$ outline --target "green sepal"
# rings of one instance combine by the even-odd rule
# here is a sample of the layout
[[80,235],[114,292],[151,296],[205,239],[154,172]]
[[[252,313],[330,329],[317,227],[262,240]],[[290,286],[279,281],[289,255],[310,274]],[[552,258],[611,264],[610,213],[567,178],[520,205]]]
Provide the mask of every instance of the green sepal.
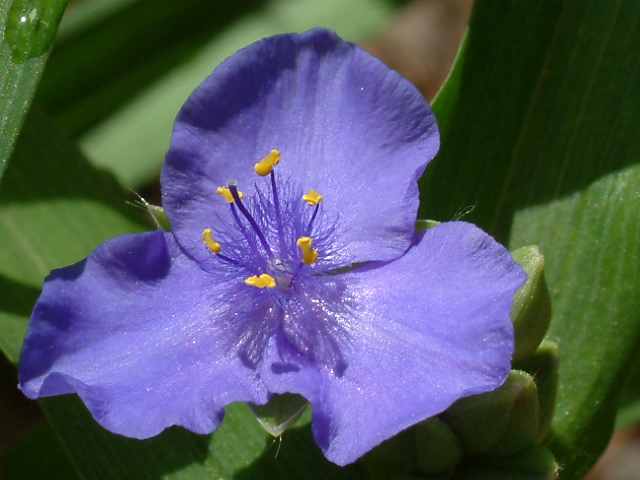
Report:
[[460,399],[441,416],[462,442],[465,452],[472,455],[488,454],[493,455],[509,455],[534,446],[540,423],[540,415],[537,388],[533,378],[527,372],[512,370],[504,384],[493,391]]
[[425,219],[418,219],[417,221],[416,219],[415,230],[416,232],[420,232],[436,226],[440,224],[441,222],[433,220]]
[[416,428],[410,428],[401,432],[395,436],[385,441],[365,455],[361,461],[367,466],[368,478],[371,480],[388,480],[405,475],[414,475],[417,471],[417,457],[415,436],[416,432]]
[[164,208],[150,203],[143,197],[135,191],[131,190],[133,194],[137,197],[137,201],[132,204],[142,208],[148,212],[152,220],[158,228],[168,232],[172,231],[172,227],[168,217]]
[[437,417],[433,417],[415,426],[415,437],[417,456],[417,465],[420,472],[424,474],[435,474],[452,471],[462,459],[463,449],[460,441],[447,424]]
[[465,463],[456,474],[455,480],[551,480],[557,478],[558,466],[552,454],[546,447],[536,446],[521,453],[504,457],[496,457],[488,456],[476,457]]
[[545,261],[537,246],[524,246],[512,252],[513,259],[524,269],[528,276],[526,283],[517,291],[514,297],[514,303],[511,313],[515,331],[515,350],[513,358],[515,364],[533,355],[548,330],[551,318],[551,301],[544,274]]
[[165,231],[169,232],[173,230],[169,220],[165,210],[163,207],[154,205],[148,203],[144,206],[148,209],[147,210],[158,227]]
[[514,366],[529,373],[534,377],[538,391],[538,395],[540,410],[540,424],[538,432],[536,436],[536,443],[540,444],[545,440],[550,430],[555,407],[558,384],[558,345],[554,342],[548,340],[544,340],[536,351],[533,356]]
[[247,403],[250,409],[262,427],[271,435],[275,437],[279,437],[300,418],[308,405],[308,401],[299,394],[288,394],[275,395],[264,405],[258,405]]

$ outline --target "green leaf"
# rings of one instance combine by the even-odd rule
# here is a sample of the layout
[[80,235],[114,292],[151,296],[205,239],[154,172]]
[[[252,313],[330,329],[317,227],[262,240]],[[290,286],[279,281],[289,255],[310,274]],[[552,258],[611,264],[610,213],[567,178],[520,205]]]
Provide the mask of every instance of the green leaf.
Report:
[[634,425],[640,424],[640,362],[638,362],[627,379],[627,383],[621,399],[621,406],[616,419],[616,428],[620,429],[630,427]]
[[[72,456],[83,478],[94,480],[132,478],[143,480],[162,478],[179,480],[242,479],[279,480],[283,478],[322,480],[327,478],[346,479],[363,479],[357,466],[339,468],[325,460],[312,438],[308,425],[291,428],[279,439],[274,439],[264,431],[246,405],[234,404],[226,409],[227,414],[221,426],[213,435],[197,435],[176,427],[169,429],[157,437],[143,441],[130,439],[112,434],[97,425],[77,398],[66,396],[47,399],[41,403]],[[307,414],[304,424],[310,420]]]
[[18,134],[43,69],[59,22],[68,0],[14,0],[0,3],[0,180],[1,180]]
[[429,218],[442,221],[456,219],[461,211],[469,212],[463,218],[487,230],[505,243],[508,236],[508,226],[497,225],[499,218],[513,214],[513,206],[505,213],[498,209],[514,159],[513,153],[519,141],[523,124],[539,79],[543,70],[563,1],[482,0],[476,4],[464,42],[449,78],[433,103],[441,132],[441,151],[435,160],[430,164],[421,180],[422,204],[419,218]]
[[552,298],[553,318],[548,338],[559,341],[560,356],[558,401],[549,445],[561,466],[560,479],[580,479],[602,452],[610,436],[618,394],[640,351],[640,234],[638,186],[640,182],[640,138],[637,134],[637,113],[640,109],[640,60],[638,56],[640,5],[638,1],[616,0],[604,3],[597,0],[547,2],[514,0],[485,0],[476,3],[464,47],[444,88],[433,105],[442,127],[442,151],[423,180],[423,217],[443,220],[453,217],[456,210],[471,205],[477,208],[467,217],[514,247],[536,243],[547,260],[546,274]]
[[233,21],[262,6],[266,0],[237,0],[233,2],[213,2],[209,0],[155,0],[151,2],[144,0],[90,0],[72,4],[64,18],[38,93],[38,100],[55,115],[64,129],[75,135],[91,127],[141,91],[149,84],[172,68],[188,59],[217,32]]
[[629,372],[638,355],[640,339],[640,227],[638,220],[640,205],[637,187],[640,183],[640,164],[605,176],[580,192],[554,201],[549,204],[524,209],[516,217],[513,230],[514,241],[525,238],[538,244],[546,252],[548,276],[552,291],[554,316],[548,337],[557,340],[560,346],[560,378],[557,407],[553,422],[551,447],[565,468],[561,478],[580,478],[605,448],[610,436],[620,391]]

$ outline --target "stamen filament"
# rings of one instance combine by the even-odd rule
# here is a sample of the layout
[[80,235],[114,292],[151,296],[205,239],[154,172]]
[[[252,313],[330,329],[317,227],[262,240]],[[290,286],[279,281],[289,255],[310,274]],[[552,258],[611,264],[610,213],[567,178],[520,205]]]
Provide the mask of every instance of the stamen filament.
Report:
[[[229,203],[233,203],[235,201],[232,194],[231,193],[230,189],[225,187],[218,187],[217,192],[219,194]],[[244,196],[243,192],[239,191],[238,190],[238,195],[241,200]]]
[[278,236],[280,247],[280,252],[285,252],[285,240],[283,236],[284,229],[283,224],[283,220],[281,212],[279,198],[276,184],[275,173],[274,171],[271,171],[271,183],[274,200],[275,213],[278,232]]
[[319,209],[319,205],[315,205],[315,207],[310,220],[307,226],[307,233],[311,235],[311,231],[313,223],[318,213]]
[[240,198],[236,185],[229,184],[228,188],[234,200],[234,202],[231,206],[237,205],[238,208],[247,220],[253,229],[255,233],[258,237],[263,247],[269,256],[272,257],[274,256],[272,251],[268,244],[266,239],[260,229],[257,223],[250,213],[243,204]]
[[206,244],[210,251],[214,253],[218,259],[222,260],[235,265],[239,265],[237,261],[225,255],[221,254],[221,245],[213,239],[212,233],[211,229],[206,228],[203,232],[202,237],[205,244]]
[[312,188],[308,193],[302,196],[302,198],[305,202],[311,206],[315,206],[315,208],[311,218],[307,226],[307,233],[311,235],[311,229],[314,221],[318,213],[319,207],[320,202],[325,198]]

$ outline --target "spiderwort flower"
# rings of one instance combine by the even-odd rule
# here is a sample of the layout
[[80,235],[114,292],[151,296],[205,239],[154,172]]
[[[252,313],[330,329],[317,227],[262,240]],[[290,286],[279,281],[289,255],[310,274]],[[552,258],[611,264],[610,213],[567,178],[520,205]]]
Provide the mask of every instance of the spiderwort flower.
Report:
[[473,225],[461,222],[444,223],[419,234],[413,233],[418,201],[417,180],[440,145],[434,114],[413,86],[362,50],[326,30],[318,29],[299,35],[281,35],[261,40],[230,57],[190,96],[177,118],[162,175],[163,202],[174,231],[121,236],[101,244],[85,261],[50,273],[34,310],[21,358],[20,387],[30,399],[76,392],[100,424],[114,432],[134,438],[148,438],[175,424],[201,434],[213,432],[222,420],[224,407],[232,402],[266,403],[273,394],[289,392],[302,395],[313,405],[313,435],[329,460],[344,466],[403,429],[443,411],[457,399],[497,388],[509,372],[514,337],[509,317],[513,296],[525,276],[504,248]]

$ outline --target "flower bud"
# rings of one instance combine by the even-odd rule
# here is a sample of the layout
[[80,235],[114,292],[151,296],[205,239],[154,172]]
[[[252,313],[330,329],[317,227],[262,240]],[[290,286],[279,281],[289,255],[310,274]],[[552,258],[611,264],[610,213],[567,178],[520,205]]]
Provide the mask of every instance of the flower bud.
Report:
[[551,301],[544,274],[545,261],[537,246],[526,246],[518,249],[512,253],[514,260],[524,269],[528,276],[526,283],[515,293],[511,316],[515,330],[515,351],[513,359],[514,364],[521,361],[533,354],[547,332],[551,317]]
[[524,371],[512,370],[504,384],[496,390],[462,399],[453,404],[443,415],[443,419],[460,439],[466,452],[472,454],[508,455],[522,451],[534,445],[540,422],[540,417],[537,388],[533,378]]
[[451,471],[455,468],[462,458],[462,446],[458,438],[444,422],[436,416],[419,424],[415,428],[415,438],[417,454],[417,465],[421,473],[429,475]]
[[393,478],[400,478],[406,475],[410,476],[416,472],[417,457],[415,435],[415,428],[410,428],[401,432],[395,436],[387,440],[372,450],[363,458],[363,462],[367,467],[367,477],[373,480],[389,480]]
[[505,457],[485,456],[476,458],[473,465],[466,468],[455,477],[461,480],[548,480],[557,478],[558,466],[552,454],[546,447],[536,446],[523,452]]
[[274,437],[279,437],[291,426],[299,419],[308,405],[306,399],[296,394],[284,394],[280,395],[273,395],[271,399],[264,405],[247,404],[264,430]]
[[529,373],[534,377],[538,391],[538,395],[540,410],[540,424],[538,432],[536,436],[536,443],[540,444],[544,441],[549,432],[555,407],[558,384],[558,347],[556,343],[546,340],[544,340],[536,351],[532,357],[517,365],[517,367]]

